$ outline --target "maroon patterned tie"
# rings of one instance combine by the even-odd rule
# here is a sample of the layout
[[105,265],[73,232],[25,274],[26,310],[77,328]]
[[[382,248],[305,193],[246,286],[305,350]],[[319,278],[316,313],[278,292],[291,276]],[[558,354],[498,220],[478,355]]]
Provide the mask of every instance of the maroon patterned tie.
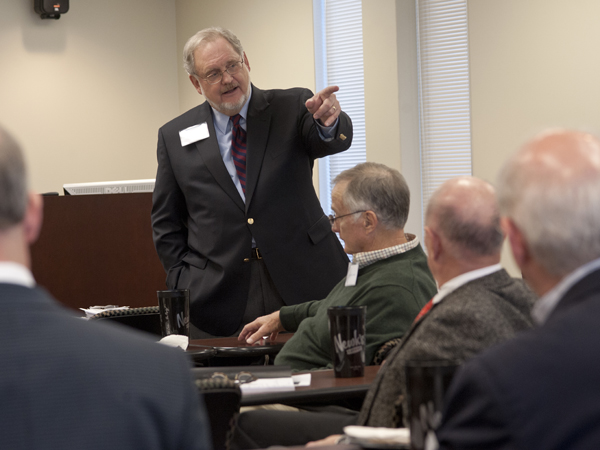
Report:
[[232,154],[237,174],[241,184],[244,194],[246,191],[246,131],[241,127],[240,123],[241,115],[237,114],[230,118],[233,124],[232,133]]

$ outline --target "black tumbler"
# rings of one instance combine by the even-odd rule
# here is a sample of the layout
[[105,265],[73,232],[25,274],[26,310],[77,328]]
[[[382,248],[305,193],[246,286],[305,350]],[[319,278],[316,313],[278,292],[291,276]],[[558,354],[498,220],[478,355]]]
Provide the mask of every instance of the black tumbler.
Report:
[[163,337],[168,335],[175,334],[189,336],[189,290],[166,290],[157,292],[160,313],[161,331]]
[[347,306],[328,307],[329,328],[332,341],[332,357],[335,375],[339,378],[360,377],[364,376],[366,337],[365,325],[366,319],[366,306],[347,307]]
[[406,392],[410,430],[411,449],[420,449],[431,448],[431,444],[426,445],[427,440],[436,442],[435,431],[441,422],[445,396],[454,374],[460,363],[459,361],[415,361],[405,361]]

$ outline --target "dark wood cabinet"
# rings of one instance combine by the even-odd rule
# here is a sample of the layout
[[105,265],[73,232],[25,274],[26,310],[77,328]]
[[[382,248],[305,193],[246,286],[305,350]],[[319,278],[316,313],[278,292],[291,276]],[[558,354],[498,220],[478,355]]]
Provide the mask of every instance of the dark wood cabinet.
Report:
[[135,307],[158,305],[156,291],[165,289],[165,273],[159,260],[153,244],[150,214],[152,202],[152,193],[67,196],[44,196],[44,221],[40,237],[32,247],[32,270],[37,283],[45,288],[58,300],[69,307],[76,308],[110,304]]

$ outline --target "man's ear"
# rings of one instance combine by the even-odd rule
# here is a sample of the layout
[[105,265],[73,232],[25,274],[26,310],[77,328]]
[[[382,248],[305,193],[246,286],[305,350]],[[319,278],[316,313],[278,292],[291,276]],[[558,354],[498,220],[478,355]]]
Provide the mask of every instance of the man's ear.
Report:
[[23,220],[23,228],[26,240],[30,244],[34,243],[37,239],[40,233],[43,221],[43,199],[39,194],[31,192],[28,195],[28,201],[24,219]]
[[366,211],[364,214],[364,223],[365,229],[368,234],[374,232],[378,224],[378,219],[376,214],[372,211]]
[[192,83],[199,94],[203,95],[202,88],[199,81],[196,76],[193,75],[189,75],[189,78]]
[[509,242],[515,261],[521,270],[527,265],[531,258],[531,254],[527,243],[523,234],[516,224],[508,217],[501,217],[501,227]]
[[249,61],[244,51],[243,55],[243,59],[244,63],[247,67],[247,68],[250,73],[251,67],[250,69]]
[[426,225],[424,229],[425,233],[425,242],[429,257],[434,261],[438,261],[441,255],[442,251],[442,245],[440,237],[434,230],[427,226]]

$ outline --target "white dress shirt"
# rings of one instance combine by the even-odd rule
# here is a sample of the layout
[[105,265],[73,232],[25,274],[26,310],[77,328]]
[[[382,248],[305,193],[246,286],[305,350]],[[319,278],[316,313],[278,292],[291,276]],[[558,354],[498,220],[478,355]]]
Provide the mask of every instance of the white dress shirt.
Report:
[[0,262],[0,283],[16,284],[31,288],[35,287],[36,284],[32,274],[29,269],[22,265],[14,262]]
[[467,272],[456,277],[448,281],[439,287],[438,293],[432,299],[433,304],[436,304],[440,302],[448,295],[463,285],[476,279],[489,275],[502,269],[500,264],[493,265]]
[[590,273],[600,268],[600,258],[588,263],[580,267],[561,280],[558,284],[539,299],[534,306],[531,313],[533,318],[538,325],[543,324],[569,289]]

